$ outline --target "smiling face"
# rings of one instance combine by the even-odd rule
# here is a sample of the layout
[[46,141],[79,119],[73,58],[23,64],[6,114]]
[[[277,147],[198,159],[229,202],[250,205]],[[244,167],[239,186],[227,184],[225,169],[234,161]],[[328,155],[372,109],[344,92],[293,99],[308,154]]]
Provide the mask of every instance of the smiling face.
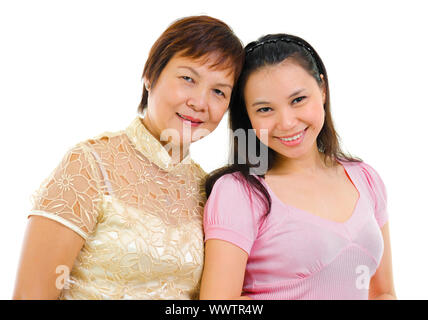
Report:
[[[261,141],[282,156],[289,159],[300,159],[318,151],[316,140],[324,124],[324,110],[325,94],[323,89],[318,84],[316,79],[312,76],[293,59],[288,58],[279,64],[261,68],[250,75],[245,86],[244,95],[247,112],[253,128]],[[266,137],[260,134],[260,129],[267,129],[268,133]]]
[[154,86],[150,88],[150,83],[144,81],[148,86],[148,94],[147,110],[143,122],[151,133],[160,141],[162,131],[169,129],[179,134],[180,142],[172,141],[181,145],[196,141],[216,128],[228,107],[234,80],[234,75],[229,68],[223,70],[211,67],[218,57],[212,54],[197,60],[175,54],[169,61],[162,71]]

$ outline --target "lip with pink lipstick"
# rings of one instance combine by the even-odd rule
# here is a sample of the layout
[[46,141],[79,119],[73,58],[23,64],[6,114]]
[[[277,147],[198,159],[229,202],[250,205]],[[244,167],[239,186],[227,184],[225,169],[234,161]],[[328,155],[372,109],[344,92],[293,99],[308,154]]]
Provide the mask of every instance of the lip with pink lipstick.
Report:
[[185,115],[179,114],[181,113],[176,113],[179,118],[184,122],[189,125],[193,127],[196,127],[202,124],[203,122],[202,120]]
[[300,144],[303,140],[306,133],[308,127],[303,130],[294,134],[289,136],[279,137],[274,137],[276,138],[283,144],[287,146],[295,146]]

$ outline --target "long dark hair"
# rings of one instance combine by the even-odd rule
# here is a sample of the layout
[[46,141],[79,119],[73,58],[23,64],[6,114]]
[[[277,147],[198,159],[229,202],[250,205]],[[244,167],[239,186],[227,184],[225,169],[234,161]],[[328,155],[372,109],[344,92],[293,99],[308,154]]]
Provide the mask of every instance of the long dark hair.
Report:
[[[342,151],[340,144],[340,139],[334,127],[330,109],[330,101],[328,77],[324,64],[315,49],[307,42],[299,37],[286,34],[268,34],[248,44],[245,48],[246,55],[244,65],[240,76],[233,90],[229,110],[229,125],[232,133],[231,140],[231,150],[229,158],[229,164],[212,172],[206,180],[205,185],[206,194],[209,196],[216,181],[225,174],[238,173],[234,175],[250,186],[252,191],[264,203],[266,215],[271,211],[271,198],[267,190],[256,176],[264,178],[264,174],[252,175],[250,169],[256,166],[250,157],[248,142],[252,139],[245,139],[246,148],[239,148],[237,143],[242,143],[232,134],[238,130],[242,129],[250,135],[254,134],[250,120],[245,106],[244,89],[249,76],[256,71],[263,67],[276,65],[288,58],[292,58],[296,62],[315,78],[320,87],[325,87],[325,101],[324,105],[325,115],[324,124],[316,140],[318,149],[324,156],[324,162],[328,165],[335,159],[352,162],[359,162],[363,160],[351,156]],[[268,147],[267,158],[259,160],[268,162],[267,170],[272,168],[277,158],[277,153]],[[263,144],[256,136],[257,146]],[[255,152],[261,151],[259,146]]]

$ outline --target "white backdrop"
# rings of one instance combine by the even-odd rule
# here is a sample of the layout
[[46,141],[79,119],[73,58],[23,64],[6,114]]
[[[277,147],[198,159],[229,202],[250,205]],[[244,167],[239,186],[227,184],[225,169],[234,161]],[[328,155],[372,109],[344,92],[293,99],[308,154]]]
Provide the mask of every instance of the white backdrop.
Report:
[[[427,237],[428,214],[427,203],[427,126],[428,106],[426,92],[428,69],[426,32],[428,25],[422,1],[253,1],[162,1],[39,1],[0,0],[0,38],[1,176],[0,184],[2,231],[0,235],[0,299],[11,299],[31,195],[59,162],[66,151],[76,143],[104,132],[124,129],[134,118],[141,94],[141,74],[150,46],[169,24],[180,17],[207,13],[228,23],[245,44],[267,33],[291,33],[302,37],[313,45],[324,61],[329,75],[333,117],[345,149],[372,165],[379,173],[387,186],[395,288],[399,299],[427,299],[428,276]],[[228,148],[225,118],[215,132],[192,147],[193,158],[208,172],[224,164]]]

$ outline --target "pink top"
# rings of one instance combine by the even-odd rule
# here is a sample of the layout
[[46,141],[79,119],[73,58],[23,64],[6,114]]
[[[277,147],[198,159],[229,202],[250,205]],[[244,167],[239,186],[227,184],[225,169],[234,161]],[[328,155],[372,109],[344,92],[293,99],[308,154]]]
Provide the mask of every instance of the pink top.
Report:
[[374,169],[364,162],[358,163],[340,161],[349,178],[359,192],[359,197],[351,217],[343,223],[326,219],[286,204],[279,200],[261,177],[260,179],[270,194],[272,201],[271,213],[265,219],[261,201],[255,201],[255,196],[248,193],[248,186],[240,179],[237,173],[224,175],[215,184],[204,209],[204,221],[205,241],[209,239],[219,239],[227,241],[243,249],[249,255],[244,279],[243,294],[255,299],[367,299],[370,280],[380,263],[384,247],[381,229],[388,219],[386,208],[386,189],[380,177]]

